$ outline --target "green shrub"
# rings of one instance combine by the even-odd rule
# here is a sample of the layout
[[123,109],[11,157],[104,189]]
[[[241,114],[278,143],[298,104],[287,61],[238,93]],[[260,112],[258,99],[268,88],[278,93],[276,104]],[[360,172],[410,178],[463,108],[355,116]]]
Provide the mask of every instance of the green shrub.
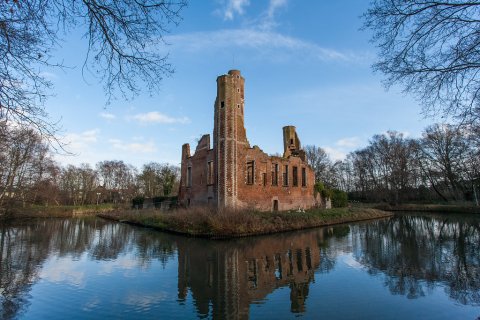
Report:
[[337,208],[342,207],[347,207],[348,205],[348,197],[346,192],[336,189],[335,189],[334,189],[328,191],[331,191],[331,196],[332,206]]
[[142,196],[138,196],[132,199],[132,207],[135,208],[142,208],[145,198]]
[[325,187],[323,183],[321,182],[317,182],[316,184],[315,182],[314,188],[315,192],[320,193],[325,190]]

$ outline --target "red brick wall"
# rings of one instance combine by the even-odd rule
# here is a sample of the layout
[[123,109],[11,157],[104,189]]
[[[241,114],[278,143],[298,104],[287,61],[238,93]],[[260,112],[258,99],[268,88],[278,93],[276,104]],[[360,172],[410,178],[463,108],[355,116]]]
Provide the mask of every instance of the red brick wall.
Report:
[[[278,210],[288,210],[307,209],[315,206],[315,199],[313,195],[314,174],[312,169],[303,161],[298,157],[291,157],[287,158],[277,157],[271,157],[266,154],[257,147],[249,148],[243,148],[239,151],[240,156],[237,162],[238,170],[238,208],[254,208],[258,210],[267,211],[273,210],[273,201],[278,200]],[[255,164],[254,185],[247,184],[247,162],[253,160]],[[272,164],[277,163],[279,167],[278,176],[278,185],[272,185]],[[288,165],[288,186],[284,186],[283,181],[284,165]],[[297,167],[297,186],[293,186],[293,166]],[[302,168],[306,168],[306,186],[302,187]],[[265,173],[266,179],[265,186],[263,179],[263,173]]]
[[[244,80],[238,70],[230,70],[228,74],[217,77],[217,95],[214,108],[214,125],[213,148],[210,149],[210,135],[203,136],[197,147],[194,155],[190,155],[189,146],[185,144],[182,150],[181,181],[179,196],[179,201],[185,205],[204,205],[211,203],[221,207],[240,208],[252,208],[264,211],[273,211],[274,201],[278,201],[278,210],[306,209],[316,205],[313,191],[314,177],[313,171],[300,156],[276,157],[270,157],[257,147],[250,148],[246,135],[244,124]],[[207,185],[207,161],[214,161],[215,175],[214,185]],[[254,161],[254,184],[247,184],[247,161]],[[271,165],[276,162],[279,166],[278,179],[278,185],[272,185]],[[289,186],[283,186],[283,171],[285,164],[289,166],[288,174]],[[298,167],[298,186],[293,186],[293,166]],[[296,145],[300,148],[300,142],[295,132],[295,127],[289,126],[289,131],[295,138]],[[190,166],[192,175],[192,185],[187,187],[187,171]],[[306,186],[302,186],[302,168],[306,169]],[[266,185],[263,181],[264,172],[266,177]]]

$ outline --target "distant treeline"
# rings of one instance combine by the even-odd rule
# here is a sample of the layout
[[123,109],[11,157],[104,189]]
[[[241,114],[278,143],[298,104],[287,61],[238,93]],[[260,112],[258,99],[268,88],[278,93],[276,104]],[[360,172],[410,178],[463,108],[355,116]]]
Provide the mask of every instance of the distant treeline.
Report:
[[350,153],[344,161],[331,161],[325,151],[321,148],[313,146],[305,146],[308,161],[314,168],[317,181],[321,181],[329,188],[336,188],[348,192],[350,200],[373,202],[388,202],[394,204],[411,201],[435,202],[440,201],[475,201],[478,205],[480,186],[480,127],[461,127],[445,124],[436,124],[428,127],[423,131],[421,138],[407,138],[404,134],[393,131],[373,136],[366,147]]
[[0,132],[0,208],[5,208],[10,206],[41,205],[78,205],[108,203],[131,203],[132,199],[139,196],[150,198],[175,195],[178,189],[179,173],[179,168],[171,165],[152,162],[145,165],[139,169],[120,160],[101,161],[93,168],[88,164],[61,166],[55,161],[47,143],[34,131],[27,128],[2,126]]
[[[480,127],[460,127],[444,124],[436,124],[425,128],[421,138],[407,138],[401,133],[393,131],[373,136],[366,147],[352,152],[342,161],[331,161],[324,149],[314,146],[305,146],[308,161],[315,171],[317,182],[322,182],[327,189],[346,191],[350,200],[397,203],[413,201],[435,202],[442,201],[478,201],[480,186]],[[120,160],[101,161],[93,168],[88,164],[61,166],[55,161],[47,143],[34,131],[27,128],[2,126],[0,132],[0,209],[10,206],[41,205],[78,205],[108,203],[131,203],[134,198],[151,198],[177,195],[179,179],[179,168],[171,165],[152,162],[137,168]]]

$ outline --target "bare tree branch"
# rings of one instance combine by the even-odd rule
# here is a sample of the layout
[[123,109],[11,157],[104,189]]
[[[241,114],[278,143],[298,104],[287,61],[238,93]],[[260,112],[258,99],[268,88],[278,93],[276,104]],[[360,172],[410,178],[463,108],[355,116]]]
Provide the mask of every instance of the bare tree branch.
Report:
[[409,0],[374,0],[364,16],[364,27],[374,31],[372,42],[376,43],[379,49],[379,61],[373,66],[374,70],[382,72],[387,76],[385,83],[387,87],[397,83],[403,85],[406,92],[414,94],[422,103],[424,115],[434,117],[438,116],[455,118],[465,124],[480,122],[480,102],[478,94],[480,87],[480,79],[477,74],[480,69],[480,1],[457,1],[453,0],[443,1]]
[[156,92],[164,76],[170,76],[174,70],[168,60],[168,54],[162,54],[158,47],[164,46],[163,36],[169,32],[170,27],[178,24],[181,19],[180,12],[186,5],[186,0],[109,0],[105,1],[95,0],[70,1],[60,0],[34,0],[16,1],[0,0],[0,121],[7,123],[18,123],[30,126],[43,136],[57,142],[55,135],[60,127],[50,119],[45,109],[45,102],[52,89],[52,84],[45,76],[44,71],[50,68],[63,67],[62,63],[53,61],[52,52],[62,41],[62,35],[68,34],[73,28],[82,27],[86,29],[84,36],[88,39],[88,49],[83,68],[95,75],[104,86],[107,104],[112,99],[122,97],[128,99],[132,98],[145,88],[151,93]]

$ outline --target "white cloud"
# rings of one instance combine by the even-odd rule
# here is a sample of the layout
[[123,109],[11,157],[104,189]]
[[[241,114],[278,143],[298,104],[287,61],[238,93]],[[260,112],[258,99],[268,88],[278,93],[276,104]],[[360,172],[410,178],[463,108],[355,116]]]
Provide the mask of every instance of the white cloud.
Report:
[[166,41],[173,44],[173,49],[190,53],[203,52],[207,50],[220,50],[234,47],[245,49],[255,50],[261,56],[289,56],[296,59],[300,58],[304,59],[309,58],[322,61],[359,61],[363,62],[370,58],[368,55],[343,52],[333,49],[323,47],[315,43],[288,36],[283,35],[277,32],[244,28],[245,29],[226,29],[210,32],[198,32],[183,34],[169,36]]
[[99,114],[99,116],[107,120],[112,120],[116,118],[117,117],[113,114],[105,112],[103,112]]
[[39,76],[43,77],[48,80],[54,80],[58,78],[58,77],[55,73],[44,71],[45,72],[40,72]]
[[63,164],[75,164],[77,165],[85,162],[93,164],[96,161],[98,161],[99,152],[94,151],[99,141],[100,129],[93,129],[78,133],[68,133],[60,140],[67,145],[65,145],[65,150],[69,153],[67,154],[60,153],[55,155],[55,159]]
[[352,255],[353,254],[349,254],[345,256],[344,256],[342,260],[343,260],[342,262],[348,266],[355,269],[360,269],[364,268],[364,266],[356,260],[354,258]]
[[361,142],[359,137],[349,137],[347,138],[343,138],[337,141],[336,144],[336,145],[340,147],[351,148],[355,148],[355,147],[359,146],[360,142]]
[[185,124],[190,122],[189,117],[174,118],[161,113],[156,111],[152,112],[138,114],[134,116],[133,115],[133,119],[140,121],[142,123],[151,123],[172,124],[176,123]]
[[287,0],[270,0],[270,1],[267,13],[268,13],[268,16],[273,17],[275,13],[275,11],[287,5]]
[[109,141],[114,149],[117,149],[123,151],[127,151],[133,153],[152,153],[156,151],[157,149],[154,143],[154,142],[151,141],[143,143],[141,142],[134,142],[130,143],[117,139],[110,139]]
[[93,296],[95,297],[90,297],[88,301],[83,305],[82,310],[85,311],[92,311],[101,303],[101,299],[99,297]]
[[336,161],[339,160],[344,160],[346,157],[346,153],[338,149],[330,147],[326,146],[328,147],[323,147],[324,151],[325,150],[332,160]]
[[69,258],[60,258],[56,259],[52,259],[47,262],[42,269],[40,273],[40,277],[45,280],[56,283],[64,282],[77,287],[83,287],[84,283],[85,273],[80,264],[72,262]]
[[112,273],[117,270],[122,270],[126,271],[134,269],[138,264],[135,260],[128,257],[122,256],[124,257],[118,257],[117,259],[110,261],[107,263],[102,264],[102,267],[96,272],[100,275],[107,275]]
[[249,5],[249,0],[227,0],[224,4],[224,8],[221,10],[217,10],[217,13],[221,13],[223,17],[224,20],[233,20],[235,15],[235,14],[242,15],[245,13],[245,7]]
[[259,23],[259,27],[264,30],[268,30],[272,29],[277,26],[277,24],[275,20],[275,15],[278,10],[284,7],[286,7],[287,3],[287,0],[270,0],[269,5],[267,10],[261,17]]
[[155,293],[149,294],[133,292],[129,294],[125,297],[124,303],[131,306],[147,308],[154,304],[158,304],[159,301],[173,300],[174,298],[168,292],[164,291],[160,291]]
[[98,136],[98,135],[100,131],[99,129],[91,129],[93,130],[89,130],[79,133],[70,133],[64,136],[63,140],[67,145],[67,149],[73,149],[72,152],[78,151],[80,149],[84,148],[86,145],[97,142]]

